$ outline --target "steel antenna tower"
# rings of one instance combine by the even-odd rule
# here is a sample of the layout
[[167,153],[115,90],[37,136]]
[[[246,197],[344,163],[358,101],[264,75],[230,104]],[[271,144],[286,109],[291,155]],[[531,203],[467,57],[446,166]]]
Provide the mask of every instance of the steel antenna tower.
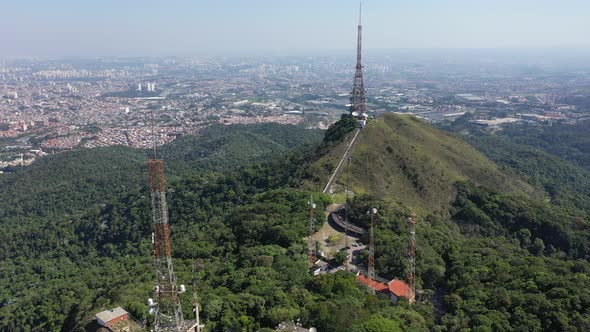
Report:
[[153,307],[155,316],[154,327],[155,331],[179,331],[184,324],[179,296],[179,289],[177,289],[177,280],[174,272],[171,254],[171,245],[169,234],[168,214],[165,193],[165,181],[163,171],[163,161],[160,159],[149,159],[148,164],[151,196],[153,227],[154,260],[156,272],[156,280],[154,294],[155,302]]
[[351,115],[361,117],[366,113],[366,100],[364,82],[363,76],[362,55],[362,28],[361,19],[362,7],[362,3],[359,3],[359,19],[357,41],[357,60],[354,79],[353,84],[353,88],[351,93],[350,102],[350,111]]
[[416,240],[415,236],[416,232],[416,216],[415,212],[412,212],[411,216],[408,220],[409,232],[409,239],[408,262],[408,273],[407,280],[408,278],[408,283],[413,293],[416,294],[415,280],[416,276]]
[[309,208],[310,217],[309,220],[309,225],[308,248],[308,254],[309,266],[311,267],[315,264],[317,259],[316,250],[316,246],[313,235],[315,230],[315,209],[316,205],[313,201],[313,195],[310,195]]
[[370,217],[371,218],[370,225],[370,232],[369,247],[368,270],[368,278],[373,281],[375,280],[375,276],[374,249],[374,234],[375,214],[377,213],[377,209],[372,207],[369,211]]
[[156,273],[156,278],[154,290],[154,300],[150,299],[148,303],[150,310],[154,315],[154,331],[182,331],[184,327],[184,323],[179,296],[180,293],[184,292],[184,284],[179,290],[177,287],[177,280],[174,272],[171,254],[171,244],[169,235],[168,212],[165,189],[165,180],[163,170],[163,160],[156,158],[155,135],[154,138],[154,156],[147,162],[151,195],[151,202],[153,226],[154,261]]

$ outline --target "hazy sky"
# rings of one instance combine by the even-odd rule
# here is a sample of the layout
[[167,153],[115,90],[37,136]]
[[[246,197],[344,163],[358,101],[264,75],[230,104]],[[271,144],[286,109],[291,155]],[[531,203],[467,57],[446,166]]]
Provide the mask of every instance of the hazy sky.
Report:
[[[0,0],[0,55],[16,56],[21,55],[165,55],[234,54],[267,51],[283,54],[311,54],[334,50],[354,50],[358,5],[358,1],[350,0],[17,0]],[[590,0],[364,0],[363,5],[363,19],[365,48],[372,49],[416,48],[496,48],[565,47],[590,48]]]

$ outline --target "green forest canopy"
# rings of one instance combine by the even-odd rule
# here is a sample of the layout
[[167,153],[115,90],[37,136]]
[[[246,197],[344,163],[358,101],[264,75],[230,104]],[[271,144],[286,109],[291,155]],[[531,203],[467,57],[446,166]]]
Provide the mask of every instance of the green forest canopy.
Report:
[[[252,331],[273,329],[279,322],[300,319],[305,326],[315,326],[320,331],[455,331],[466,329],[477,331],[525,330],[532,331],[581,331],[590,329],[590,291],[587,210],[564,194],[559,202],[548,202],[520,193],[497,192],[477,185],[467,178],[453,184],[457,193],[446,211],[422,212],[417,225],[418,284],[422,299],[414,306],[402,301],[395,305],[385,298],[371,294],[347,272],[313,278],[308,274],[305,241],[309,182],[317,176],[310,169],[336,141],[321,143],[315,139],[316,148],[289,152],[293,145],[274,157],[269,154],[253,161],[236,156],[242,151],[220,143],[217,150],[194,154],[190,137],[176,149],[184,158],[171,161],[168,194],[174,258],[178,279],[188,284],[195,259],[199,266],[196,280],[205,323],[210,331]],[[132,153],[128,165],[109,168],[109,158],[83,153],[76,155],[64,154],[46,162],[55,166],[36,165],[1,180],[26,186],[10,186],[10,200],[3,201],[1,220],[4,235],[0,245],[0,330],[81,330],[96,311],[122,305],[140,320],[147,316],[145,303],[153,284],[151,271],[149,201],[146,185],[132,185],[143,177],[143,157]],[[376,264],[379,276],[404,279],[407,236],[405,220],[412,207],[396,200],[395,193],[376,196],[369,193],[356,195],[351,202],[351,221],[364,226],[368,207],[378,206],[376,237]],[[234,134],[261,137],[257,144],[267,145],[267,138],[285,147],[280,126],[268,134],[244,125]],[[92,187],[86,183],[93,168],[102,170],[106,182]],[[229,155],[236,163],[221,174],[215,156]],[[37,197],[43,197],[33,214],[20,206]],[[557,156],[538,154],[539,162],[554,167]],[[533,174],[529,182],[544,191],[547,181]],[[182,298],[185,317],[191,317],[190,295]],[[210,142],[225,142],[224,131],[211,133]],[[314,194],[320,208],[331,202],[328,196]],[[64,194],[72,197],[68,206],[54,207]],[[109,176],[136,169],[136,178]],[[127,153],[119,148],[101,151],[107,156]],[[78,171],[76,178],[60,175],[60,169]],[[110,179],[129,182],[122,191]],[[347,124],[339,121],[332,132],[342,132]],[[505,171],[506,176],[517,176],[518,166]],[[35,181],[24,181],[28,174],[38,174]],[[43,177],[51,170],[56,177]],[[80,162],[88,168],[73,167]]]

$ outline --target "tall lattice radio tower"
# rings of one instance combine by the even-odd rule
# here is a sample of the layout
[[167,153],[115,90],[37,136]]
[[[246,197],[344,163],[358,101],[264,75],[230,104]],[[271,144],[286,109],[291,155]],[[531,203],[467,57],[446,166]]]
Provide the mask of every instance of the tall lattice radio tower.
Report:
[[362,58],[362,26],[361,22],[362,4],[359,4],[359,20],[357,38],[357,59],[354,79],[353,84],[353,88],[351,93],[350,102],[350,111],[351,115],[359,118],[366,117],[366,91],[364,85],[363,71]]
[[184,321],[179,295],[186,291],[184,284],[177,288],[177,279],[174,271],[171,252],[170,230],[168,220],[168,209],[166,200],[165,181],[163,169],[163,160],[157,158],[154,124],[154,114],[152,109],[152,122],[153,156],[147,161],[151,199],[151,204],[153,227],[152,239],[155,271],[156,275],[153,298],[148,299],[149,312],[154,315],[154,321],[153,332],[166,332],[171,331],[184,332],[192,328],[193,322]]
[[149,301],[150,309],[154,316],[154,331],[182,331],[184,324],[179,294],[184,292],[184,285],[177,289],[177,280],[174,271],[171,255],[171,244],[169,234],[168,211],[165,194],[165,181],[163,171],[163,161],[156,158],[148,160],[149,183],[150,185],[152,210],[153,230],[154,260],[156,276],[154,291],[154,299]]

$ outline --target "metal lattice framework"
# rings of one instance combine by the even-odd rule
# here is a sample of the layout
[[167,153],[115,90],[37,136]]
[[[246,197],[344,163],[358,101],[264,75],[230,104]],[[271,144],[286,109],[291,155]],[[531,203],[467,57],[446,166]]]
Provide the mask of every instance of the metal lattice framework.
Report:
[[177,280],[174,272],[171,254],[171,244],[169,235],[168,212],[165,194],[165,180],[163,172],[163,161],[160,159],[149,159],[148,164],[149,180],[151,196],[153,227],[154,261],[156,272],[156,279],[154,291],[154,298],[155,302],[152,307],[154,316],[154,331],[182,331],[184,326],[183,318],[177,285]]
[[375,251],[374,244],[374,234],[375,216],[376,212],[377,214],[377,209],[375,208],[371,208],[369,212],[371,221],[370,222],[370,229],[369,248],[368,269],[368,273],[367,277],[371,280],[375,281],[375,268],[374,255]]
[[315,209],[316,205],[313,201],[313,196],[311,194],[309,204],[309,223],[308,250],[308,254],[309,266],[311,267],[316,264],[317,259],[316,248],[316,244],[313,235],[315,231]]
[[350,113],[355,116],[362,117],[366,116],[366,91],[364,85],[363,73],[362,58],[362,35],[361,12],[362,8],[359,5],[359,19],[357,41],[357,60],[354,79],[353,86],[350,99]]
[[413,211],[410,218],[408,218],[409,234],[408,260],[408,276],[407,274],[408,283],[414,295],[416,292],[415,282],[416,276],[416,236],[415,238],[416,230],[416,215]]

